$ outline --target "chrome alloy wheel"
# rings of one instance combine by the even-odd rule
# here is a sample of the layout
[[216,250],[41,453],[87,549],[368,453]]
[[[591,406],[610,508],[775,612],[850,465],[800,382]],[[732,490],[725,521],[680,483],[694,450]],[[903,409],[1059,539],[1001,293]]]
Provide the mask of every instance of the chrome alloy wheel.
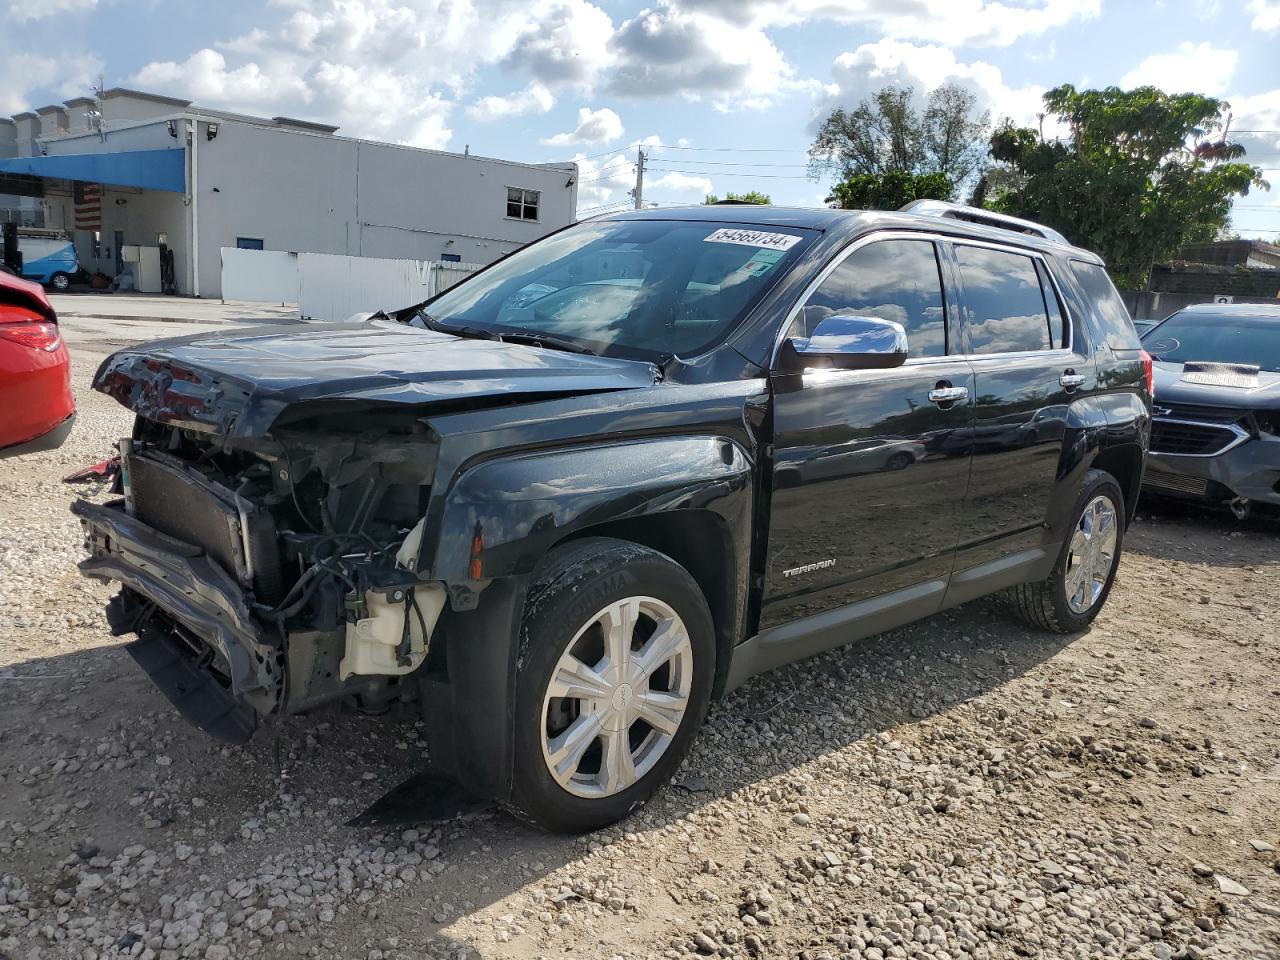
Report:
[[1094,605],[1104,588],[1114,563],[1118,529],[1115,505],[1110,498],[1100,495],[1091,500],[1085,509],[1071,540],[1065,572],[1065,588],[1069,607],[1075,614],[1084,614]]
[[556,665],[544,696],[542,750],[548,770],[563,789],[579,797],[597,799],[621,793],[645,775],[670,746],[688,707],[693,678],[693,653],[688,631],[678,614],[665,602],[649,597],[629,597],[610,604],[590,618],[574,635]]

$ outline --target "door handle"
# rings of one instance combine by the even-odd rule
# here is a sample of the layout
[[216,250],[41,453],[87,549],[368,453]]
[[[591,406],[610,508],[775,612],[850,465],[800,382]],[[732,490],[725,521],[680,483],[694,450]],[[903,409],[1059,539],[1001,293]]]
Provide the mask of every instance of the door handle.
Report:
[[1069,390],[1077,389],[1085,383],[1085,377],[1076,373],[1073,369],[1068,369],[1062,375],[1059,381],[1061,386]]
[[961,386],[939,385],[930,391],[928,395],[929,400],[939,405],[948,403],[952,403],[967,399],[969,392],[967,387]]

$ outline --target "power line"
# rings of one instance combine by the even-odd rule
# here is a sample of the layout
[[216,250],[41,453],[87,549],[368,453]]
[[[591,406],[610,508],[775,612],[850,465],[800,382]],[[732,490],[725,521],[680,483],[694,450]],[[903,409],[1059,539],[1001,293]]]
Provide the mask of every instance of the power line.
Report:
[[557,162],[566,163],[580,163],[611,154],[623,155],[623,151],[616,149],[610,149],[594,155],[580,158],[575,158]]
[[677,173],[695,176],[708,177],[712,175],[719,177],[746,177],[756,179],[780,179],[809,180],[809,177],[800,175],[788,175],[745,173],[738,173],[698,170],[662,168],[663,173]]
[[797,153],[808,154],[808,149],[756,148],[714,147],[699,147],[680,145],[657,144],[662,149],[710,152],[759,153],[782,153],[793,154]]
[[662,163],[695,164],[699,166],[728,166],[770,168],[794,168],[807,169],[810,164],[774,163],[747,163],[728,161],[707,161],[685,158],[681,158],[677,160],[665,160],[661,158],[653,158],[653,162]]

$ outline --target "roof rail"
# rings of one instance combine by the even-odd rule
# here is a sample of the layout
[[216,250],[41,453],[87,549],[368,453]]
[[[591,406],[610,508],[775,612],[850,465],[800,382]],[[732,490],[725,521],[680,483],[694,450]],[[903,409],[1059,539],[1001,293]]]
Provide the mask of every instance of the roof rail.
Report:
[[1013,231],[1069,246],[1069,242],[1061,233],[1047,226],[1027,220],[979,208],[937,200],[921,199],[907,203],[899,211],[919,215],[953,219]]

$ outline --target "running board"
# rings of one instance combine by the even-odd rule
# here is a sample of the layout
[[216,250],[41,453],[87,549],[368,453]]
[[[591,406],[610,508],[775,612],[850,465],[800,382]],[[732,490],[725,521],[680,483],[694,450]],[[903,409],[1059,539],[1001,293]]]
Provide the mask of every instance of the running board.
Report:
[[250,739],[257,726],[257,712],[218,683],[209,673],[196,665],[188,648],[162,627],[149,622],[138,631],[138,640],[125,648],[187,721],[216,739],[231,743],[243,743]]

